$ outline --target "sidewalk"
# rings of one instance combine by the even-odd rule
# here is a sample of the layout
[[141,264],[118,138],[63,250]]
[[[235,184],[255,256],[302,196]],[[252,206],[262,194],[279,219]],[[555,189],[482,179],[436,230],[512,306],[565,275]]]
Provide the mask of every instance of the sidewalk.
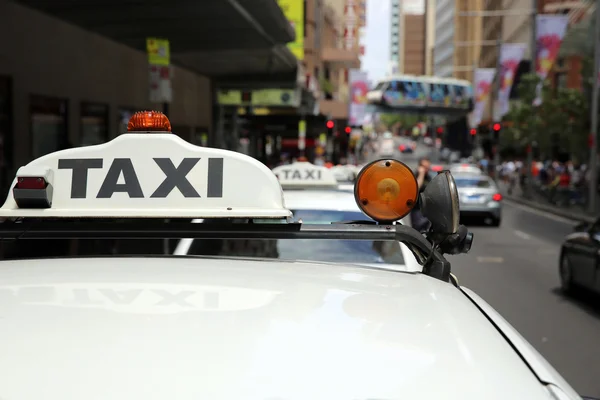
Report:
[[591,213],[579,206],[567,206],[559,207],[552,204],[546,200],[546,199],[535,193],[530,198],[526,198],[520,186],[515,187],[511,195],[508,194],[508,185],[501,181],[498,185],[502,195],[505,199],[519,203],[539,210],[547,212],[566,218],[576,221],[588,222],[593,223],[600,215],[600,209],[594,213]]

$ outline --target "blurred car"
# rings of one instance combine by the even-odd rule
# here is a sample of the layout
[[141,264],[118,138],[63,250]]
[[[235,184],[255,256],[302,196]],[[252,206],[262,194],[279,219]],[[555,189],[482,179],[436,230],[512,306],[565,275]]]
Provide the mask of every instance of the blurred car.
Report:
[[600,280],[598,274],[598,269],[600,265],[598,254],[600,254],[600,218],[593,223],[583,222],[574,227],[574,232],[566,237],[561,247],[559,269],[559,274],[562,290],[566,293],[574,293],[582,289],[597,293],[600,293]]
[[460,152],[456,151],[452,151],[449,156],[448,161],[451,163],[457,163],[460,159]]
[[428,174],[429,178],[432,179],[442,171],[444,170],[444,165],[438,164],[432,164],[430,167]]
[[394,139],[392,138],[386,138],[382,139],[379,146],[378,153],[379,157],[393,157],[395,152],[395,148]]
[[332,173],[334,174],[335,178],[338,183],[338,189],[344,191],[350,192],[354,193],[354,184],[357,175],[360,170],[359,168],[357,171],[357,167],[352,165],[339,165],[331,168]]
[[496,184],[490,177],[483,175],[461,174],[455,174],[454,179],[459,193],[460,211],[461,218],[473,218],[478,219],[483,222],[489,222],[493,226],[500,226],[502,215],[502,197]]
[[414,152],[414,147],[409,144],[403,143],[398,146],[398,150],[403,154],[410,154]]
[[479,166],[475,164],[463,163],[459,164],[451,164],[449,167],[450,172],[453,174],[466,174],[479,175],[483,174],[483,172]]

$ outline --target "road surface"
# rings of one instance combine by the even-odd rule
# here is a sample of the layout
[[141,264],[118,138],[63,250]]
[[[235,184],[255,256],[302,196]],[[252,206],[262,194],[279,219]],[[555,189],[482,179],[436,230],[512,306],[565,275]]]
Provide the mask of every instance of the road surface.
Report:
[[[460,284],[474,290],[489,303],[523,335],[565,378],[581,395],[600,397],[600,305],[596,296],[565,297],[559,290],[558,261],[560,246],[564,237],[572,231],[576,222],[503,200],[503,218],[501,227],[469,226],[475,237],[470,254],[449,257]],[[420,144],[412,155],[396,154],[396,158],[415,168],[419,157],[430,156],[431,149]],[[376,159],[377,155],[370,155],[371,159]]]

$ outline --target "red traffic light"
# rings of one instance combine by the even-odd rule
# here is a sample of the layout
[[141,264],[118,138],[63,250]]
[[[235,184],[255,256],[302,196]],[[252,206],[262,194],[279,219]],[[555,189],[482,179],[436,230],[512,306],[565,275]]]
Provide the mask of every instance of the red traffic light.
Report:
[[351,133],[351,127],[346,127],[345,130],[346,133],[349,134]]
[[326,127],[329,129],[333,129],[334,127],[334,122],[330,120],[328,122],[327,120]]
[[500,131],[501,127],[502,126],[498,123],[494,123],[496,124],[493,124],[493,130],[497,132]]
[[470,132],[471,135],[474,136],[476,135],[477,131],[476,129],[471,129]]
[[442,127],[438,127],[437,129],[437,133],[440,134],[444,133],[443,132],[443,128]]

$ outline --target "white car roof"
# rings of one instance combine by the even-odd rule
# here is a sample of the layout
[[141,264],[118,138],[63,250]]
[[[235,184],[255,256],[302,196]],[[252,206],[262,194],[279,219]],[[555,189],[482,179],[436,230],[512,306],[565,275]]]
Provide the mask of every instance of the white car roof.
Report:
[[3,293],[1,342],[12,344],[3,348],[0,366],[4,399],[28,399],[95,400],[230,399],[340,400],[359,399],[459,399],[464,400],[549,399],[548,393],[507,341],[462,292],[452,285],[423,275],[330,264],[190,257],[150,258],[106,258],[3,261],[0,265],[0,289]]
[[[353,192],[338,190],[314,190],[309,189],[305,190],[284,190],[284,197],[286,208],[293,210],[326,210],[349,211],[361,212],[356,203]],[[365,219],[369,218],[365,216]]]

